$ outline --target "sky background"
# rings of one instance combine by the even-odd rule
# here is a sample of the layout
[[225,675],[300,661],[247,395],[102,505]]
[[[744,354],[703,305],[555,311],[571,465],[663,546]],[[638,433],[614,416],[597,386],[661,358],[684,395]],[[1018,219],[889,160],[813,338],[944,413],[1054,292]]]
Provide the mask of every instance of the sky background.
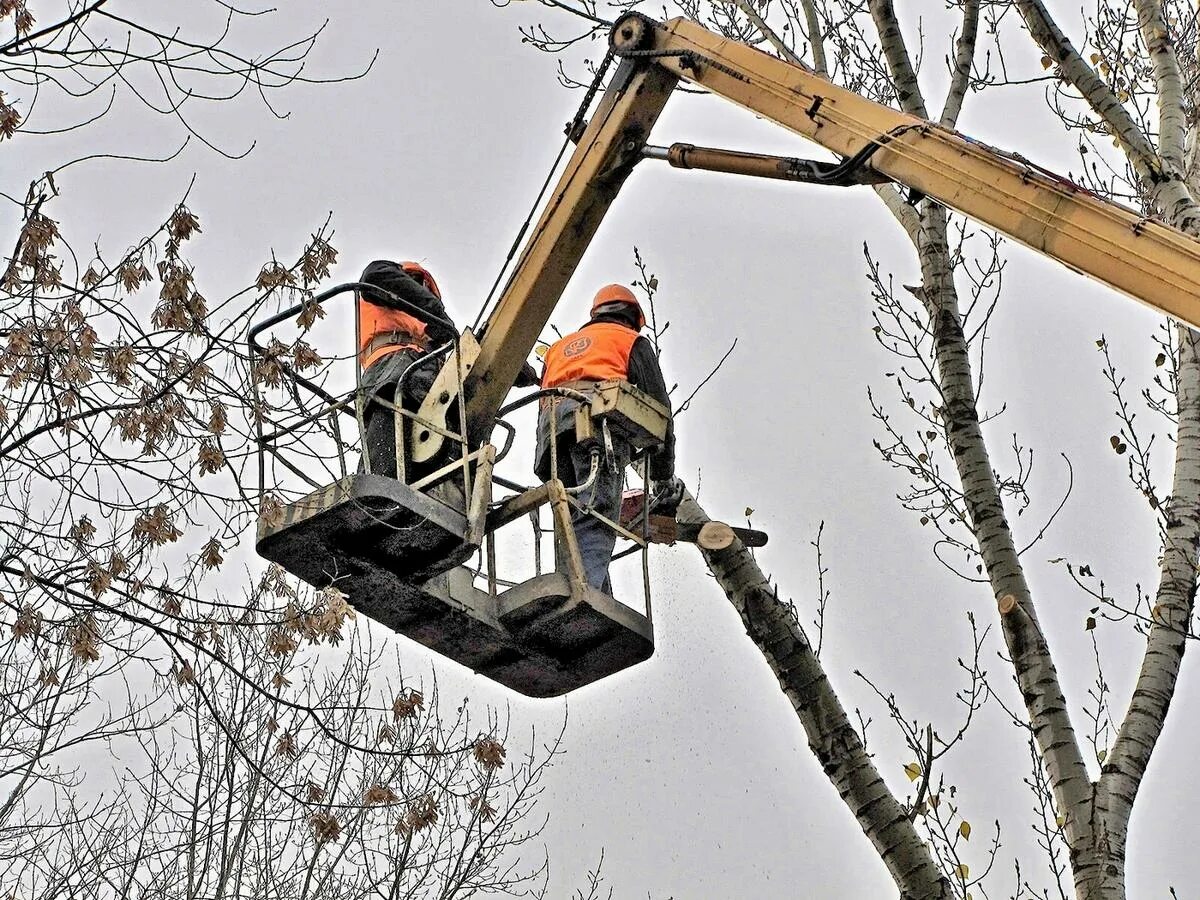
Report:
[[[896,363],[874,342],[864,243],[901,285],[918,281],[916,262],[902,233],[868,189],[829,190],[644,165],[632,175],[565,294],[554,321],[565,332],[582,322],[597,285],[634,279],[635,244],[660,280],[658,316],[671,321],[662,356],[667,378],[685,397],[737,338],[738,349],[678,424],[678,468],[712,516],[736,522],[747,505],[772,542],[758,557],[808,623],[815,616],[817,572],[811,543],[821,522],[830,601],[822,660],[848,709],[861,709],[877,764],[901,799],[910,787],[901,767],[912,759],[862,674],[896,696],[906,714],[949,734],[960,717],[955,691],[966,685],[954,659],[971,651],[968,610],[985,626],[996,621],[990,590],[953,577],[931,557],[931,533],[893,499],[908,481],[878,458],[868,387],[909,431],[889,373]],[[167,216],[195,176],[189,202],[204,228],[191,247],[200,292],[222,297],[249,283],[273,253],[290,262],[330,213],[340,260],[331,282],[353,280],[366,262],[383,257],[418,259],[433,272],[457,321],[472,320],[541,184],[581,96],[556,84],[556,60],[522,45],[517,29],[545,13],[529,2],[496,11],[486,0],[333,4],[296,0],[280,15],[258,19],[240,40],[277,42],[330,18],[309,65],[315,74],[351,74],[381,51],[365,80],[292,90],[276,101],[289,117],[274,120],[253,97],[198,112],[197,128],[233,152],[258,142],[246,159],[227,161],[194,141],[175,162],[155,167],[101,159],[66,171],[53,212],[79,247],[96,240],[115,255]],[[511,715],[510,753],[550,738],[567,717],[566,752],[549,773],[542,800],[553,897],[566,896],[604,851],[605,874],[617,897],[890,897],[893,883],[809,752],[793,711],[693,547],[652,552],[657,650],[652,661],[554,702],[520,698],[399,638],[411,676],[436,677],[445,700],[504,706]],[[1043,540],[1026,554],[1032,586],[1077,723],[1096,673],[1084,623],[1090,603],[1049,558],[1089,563],[1118,598],[1156,584],[1154,519],[1107,443],[1116,427],[1095,341],[1105,334],[1133,386],[1153,375],[1155,314],[1020,248],[1006,244],[1005,291],[991,327],[983,405],[1008,411],[988,427],[995,464],[1010,470],[1012,433],[1034,449],[1033,502],[1015,526],[1020,544],[1033,538],[1066,489],[1068,456],[1074,468],[1074,497]],[[1170,723],[1139,798],[1130,845],[1130,897],[1196,897],[1200,862],[1191,850],[1199,791],[1194,770],[1196,671],[1189,655]],[[998,868],[1010,873],[1014,857],[1039,885],[1041,862],[1029,826],[1028,755],[1023,735],[992,705],[943,770],[974,832],[968,863],[981,869],[996,819],[1003,828]],[[179,144],[179,126],[128,104],[82,133],[15,141],[5,152],[10,187],[80,153],[166,154]],[[1075,164],[1071,141],[1056,129],[1037,92],[1010,90],[969,97],[961,129],[1062,171]],[[676,95],[655,130],[654,143],[677,141],[789,155],[820,155],[814,147],[713,97]],[[1097,633],[1118,719],[1124,709],[1142,644],[1127,625],[1101,623]],[[995,634],[987,643],[986,668],[1007,699],[1018,702]],[[528,481],[529,434],[514,450],[508,472]],[[934,20],[924,23],[932,67],[948,42]],[[617,581],[624,597],[638,596],[632,560]],[[1036,55],[1021,47],[1008,62],[1037,68]],[[992,896],[1011,889],[1004,873]]]

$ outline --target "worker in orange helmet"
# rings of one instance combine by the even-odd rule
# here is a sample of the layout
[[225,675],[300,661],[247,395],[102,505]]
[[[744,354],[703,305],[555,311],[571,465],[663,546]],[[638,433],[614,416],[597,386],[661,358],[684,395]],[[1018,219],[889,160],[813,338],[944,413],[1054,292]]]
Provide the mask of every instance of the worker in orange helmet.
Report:
[[[593,299],[590,320],[579,330],[554,343],[545,354],[541,388],[563,387],[586,391],[591,383],[621,378],[644,391],[670,411],[669,396],[653,344],[640,333],[647,320],[635,294],[622,284],[602,286]],[[569,487],[586,483],[591,471],[591,450],[576,444],[574,429],[575,400],[561,398],[554,404],[544,401],[540,408],[535,473],[545,481],[551,476],[551,440],[557,444],[558,476]],[[608,570],[617,535],[611,528],[594,517],[573,508],[572,521],[589,585],[612,595]],[[577,499],[612,521],[619,521],[624,470],[631,460],[632,448],[613,434],[613,464],[603,455],[593,485]],[[674,475],[674,431],[671,423],[664,445],[651,455],[648,464],[655,512],[673,516],[682,498],[683,485]],[[551,421],[552,410],[557,410],[556,421]]]
[[394,412],[389,404],[398,402],[404,409],[417,410],[430,389],[438,368],[436,361],[414,368],[404,380],[403,397],[396,397],[396,389],[406,371],[432,350],[456,338],[458,330],[447,315],[438,286],[430,273],[418,263],[377,260],[366,266],[359,281],[368,287],[359,288],[357,306],[359,356],[365,432],[363,439],[372,472],[393,478],[397,477]]

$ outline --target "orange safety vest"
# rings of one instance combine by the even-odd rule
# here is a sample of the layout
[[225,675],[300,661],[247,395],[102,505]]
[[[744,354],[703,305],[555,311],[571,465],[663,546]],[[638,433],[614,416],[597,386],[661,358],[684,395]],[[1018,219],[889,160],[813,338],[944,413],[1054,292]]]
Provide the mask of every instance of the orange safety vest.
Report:
[[426,325],[415,317],[405,312],[370,303],[360,297],[357,303],[359,326],[359,360],[363,371],[385,356],[403,350],[416,350],[424,353],[428,348],[428,339],[426,333]]
[[575,381],[602,381],[627,378],[629,358],[634,344],[640,334],[636,330],[614,322],[597,322],[561,339],[551,346],[545,355],[541,388],[549,388]]

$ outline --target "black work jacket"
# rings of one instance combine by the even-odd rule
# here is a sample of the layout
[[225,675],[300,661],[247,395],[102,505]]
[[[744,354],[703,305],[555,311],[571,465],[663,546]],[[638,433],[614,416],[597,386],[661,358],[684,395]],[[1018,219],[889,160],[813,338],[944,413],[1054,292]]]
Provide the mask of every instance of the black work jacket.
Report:
[[447,313],[443,302],[425,286],[404,273],[402,267],[393,262],[380,260],[369,264],[360,279],[363,283],[376,285],[397,296],[411,307],[397,302],[389,294],[367,288],[359,292],[362,300],[378,306],[396,309],[412,314],[412,307],[434,316],[426,321],[426,332],[433,348],[457,338],[457,330]]

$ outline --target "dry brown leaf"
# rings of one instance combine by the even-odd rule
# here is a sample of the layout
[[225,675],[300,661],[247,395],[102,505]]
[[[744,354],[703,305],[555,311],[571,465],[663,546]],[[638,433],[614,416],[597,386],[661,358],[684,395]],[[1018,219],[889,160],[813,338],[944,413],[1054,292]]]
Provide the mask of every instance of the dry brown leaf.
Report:
[[391,788],[376,784],[364,792],[363,799],[364,806],[372,806],[391,804],[396,802],[400,799]]
[[167,224],[168,232],[171,239],[178,243],[190,238],[193,234],[201,231],[197,217],[181,203],[173,213]]
[[197,461],[200,475],[216,473],[221,470],[225,462],[225,455],[213,440],[205,438],[200,443]]
[[151,511],[142,514],[135,521],[131,533],[135,539],[143,539],[152,544],[160,546],[177,540],[182,534],[175,526],[171,515],[165,504],[159,504]]
[[474,759],[487,771],[493,771],[503,765],[506,751],[502,744],[492,738],[483,738],[476,740],[473,749]]
[[35,637],[41,634],[43,619],[42,614],[29,603],[24,603],[21,608],[13,625],[11,626],[14,640],[19,641],[26,637]]
[[317,844],[323,844],[337,841],[341,832],[341,826],[337,819],[332,813],[320,812],[312,815],[309,820]]
[[220,552],[222,548],[220,542],[214,537],[209,539],[201,549],[201,561],[205,568],[212,569],[217,568],[223,563],[224,559]]
[[276,741],[275,750],[275,754],[290,760],[294,760],[298,756],[299,752],[294,736],[289,731],[285,731]]
[[424,701],[423,694],[416,690],[411,690],[406,693],[399,694],[394,701],[392,709],[395,720],[412,718],[422,709]]
[[417,832],[437,823],[439,816],[438,806],[432,794],[426,794],[411,802],[401,824],[405,828],[411,832]]

